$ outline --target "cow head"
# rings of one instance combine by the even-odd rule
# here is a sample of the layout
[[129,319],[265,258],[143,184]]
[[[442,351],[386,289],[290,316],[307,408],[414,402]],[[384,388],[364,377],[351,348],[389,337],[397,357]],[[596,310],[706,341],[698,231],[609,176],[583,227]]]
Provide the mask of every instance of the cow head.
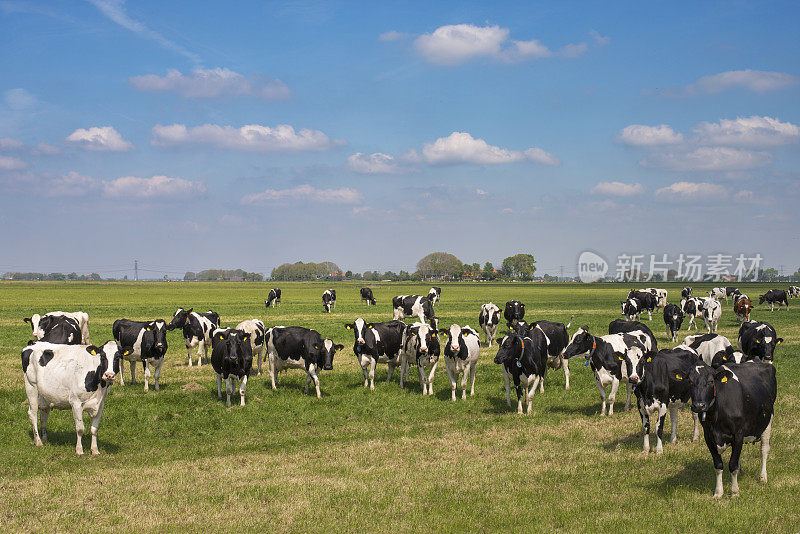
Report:
[[759,304],[763,304],[766,300],[766,296],[765,294],[763,295],[759,295]]
[[344,349],[344,346],[340,344],[335,344],[331,339],[323,339],[321,343],[315,343],[312,348],[312,360],[315,361],[317,366],[321,366],[325,370],[333,370],[333,361],[336,351]]
[[153,343],[152,347],[153,347],[152,351],[156,353],[160,356],[163,356],[166,352],[168,347],[166,338],[167,326],[166,322],[162,320],[156,320],[149,323],[146,328],[147,335],[152,337]]
[[760,323],[752,329],[753,338],[752,342],[752,346],[750,350],[750,356],[756,356],[766,361],[773,362],[775,349],[783,342],[783,339],[777,336],[775,329],[770,325],[766,323]]
[[[120,359],[124,356],[129,356],[134,350],[129,347],[121,348],[115,341],[111,340],[99,347],[92,345],[87,346],[86,350],[90,355],[99,357],[100,361],[95,376],[100,376],[102,380],[110,384],[114,382],[116,374],[120,371]],[[106,385],[101,382],[101,385]]]
[[452,357],[460,357],[461,359],[465,359],[468,352],[467,347],[464,341],[464,335],[468,335],[472,332],[468,329],[464,330],[458,324],[454,324],[448,329],[443,328],[439,330],[439,333],[445,335],[447,339],[444,350],[445,356]]
[[[692,411],[700,415],[701,419],[705,420],[706,413],[713,407],[716,401],[716,397],[715,370],[699,359],[690,374],[690,382],[692,394]],[[720,369],[724,375],[724,369]]]
[[563,354],[564,358],[568,359],[580,355],[584,355],[588,358],[596,347],[596,339],[588,332],[588,326],[583,326],[578,329],[572,337]]
[[32,331],[32,336],[37,339],[40,339],[44,334],[44,332],[40,330],[40,326],[41,316],[38,314],[33,314],[30,318],[23,318],[23,322],[31,325]]
[[182,328],[189,323],[189,315],[193,312],[193,307],[186,310],[182,308],[178,308],[173,317],[171,321],[166,327],[167,330],[173,330],[177,328]]
[[229,368],[237,368],[243,371],[247,364],[248,358],[252,363],[252,347],[250,343],[250,333],[240,330],[232,329],[228,334],[227,338],[228,350],[226,355],[225,355]]
[[521,359],[525,349],[525,339],[521,336],[513,332],[509,332],[508,334],[498,340],[498,350],[493,363],[504,365],[508,369],[512,370],[516,367],[521,367]]
[[374,335],[367,335],[372,326],[371,324],[367,324],[362,318],[358,318],[352,323],[345,323],[344,325],[346,329],[354,331],[354,353],[359,354],[364,351],[364,349],[375,349],[375,340]]
[[438,338],[436,329],[424,323],[415,323],[406,327],[406,346],[416,347],[417,357],[418,362],[425,362],[432,363],[438,359],[440,352],[440,343]]

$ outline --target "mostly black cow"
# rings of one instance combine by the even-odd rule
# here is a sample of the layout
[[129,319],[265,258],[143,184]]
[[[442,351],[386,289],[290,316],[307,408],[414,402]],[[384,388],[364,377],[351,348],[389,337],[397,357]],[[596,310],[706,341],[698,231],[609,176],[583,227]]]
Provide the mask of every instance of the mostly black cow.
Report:
[[220,327],[220,320],[219,316],[216,312],[210,311],[203,313],[194,312],[192,308],[186,310],[182,308],[178,308],[171,321],[166,327],[168,331],[178,328],[182,328],[190,368],[192,365],[192,357],[189,349],[197,347],[197,362],[198,366],[202,366],[202,355],[208,360],[208,350],[211,344],[211,338],[213,330]]
[[387,364],[388,368],[387,382],[391,381],[394,371],[400,364],[404,335],[407,324],[398,320],[375,323],[367,323],[363,318],[358,318],[352,323],[345,323],[345,328],[354,332],[354,342],[353,351],[364,377],[364,386],[374,391],[374,376],[377,363]]
[[344,349],[344,345],[336,344],[331,340],[323,337],[315,330],[297,326],[285,327],[278,326],[268,329],[266,335],[266,343],[269,362],[269,373],[272,390],[276,389],[276,374],[286,369],[304,369],[307,374],[304,392],[307,393],[309,384],[313,381],[315,386],[317,398],[321,398],[321,394],[318,375],[320,370],[331,370],[333,366],[333,359],[336,351]]
[[680,307],[674,304],[669,304],[664,307],[663,314],[667,335],[671,342],[675,342],[682,323],[683,322],[684,314]]
[[739,331],[738,338],[738,343],[742,351],[748,359],[759,358],[765,361],[769,362],[773,361],[776,348],[783,342],[782,338],[778,337],[776,331],[772,325],[766,322],[750,321],[742,324]]
[[82,344],[82,335],[80,326],[77,320],[71,317],[63,316],[46,316],[41,318],[39,325],[39,341],[57,344],[62,344],[75,345]]
[[362,304],[366,302],[367,305],[376,305],[376,300],[373,295],[372,288],[365,287],[360,289],[360,295]]
[[[160,388],[159,379],[165,355],[168,347],[166,336],[166,322],[162,320],[146,321],[134,321],[127,319],[117,319],[112,326],[112,334],[119,346],[129,350],[124,351],[123,359],[130,363],[131,383],[135,383],[135,366],[137,362],[141,362],[144,370],[144,392],[149,390],[150,367],[153,366],[154,387],[157,392]],[[120,384],[124,385],[124,373],[123,364],[120,362],[119,371]]]
[[253,357],[250,333],[238,329],[218,328],[212,334],[212,349],[211,364],[217,376],[218,399],[222,399],[221,384],[224,379],[227,397],[226,404],[229,408],[231,404],[231,396],[236,386],[236,379],[239,383],[240,405],[245,407],[245,394],[246,386],[252,367]]
[[514,325],[518,322],[523,320],[525,315],[525,304],[517,300],[512,300],[506,302],[503,314],[509,329],[513,329]]
[[759,296],[759,306],[765,302],[771,306],[771,311],[774,311],[774,307],[777,303],[779,311],[781,306],[785,304],[787,312],[789,307],[788,300],[788,295],[785,290],[771,289],[764,294]]
[[423,395],[433,395],[433,383],[441,349],[437,329],[423,323],[415,323],[407,326],[405,331],[403,349],[400,362],[400,388],[409,377],[410,365],[416,363]]
[[500,346],[493,362],[501,365],[506,389],[507,403],[510,408],[510,382],[513,381],[518,399],[517,414],[523,414],[523,399],[527,405],[526,413],[531,414],[533,396],[538,385],[545,378],[548,356],[546,339],[541,329],[535,328],[531,337],[524,337],[512,331],[498,341]]
[[44,315],[34,314],[28,318],[23,318],[24,322],[31,325],[33,338],[39,340],[43,340],[48,331],[56,326],[60,322],[60,318],[64,317],[72,319],[77,322],[79,328],[81,333],[81,338],[78,343],[84,345],[90,345],[91,341],[88,328],[89,317],[86,312],[72,312],[54,311]]
[[266,329],[264,324],[261,320],[255,319],[250,319],[241,322],[235,327],[236,329],[250,334],[250,341],[253,358],[257,358],[258,370],[258,375],[261,375],[262,356],[265,350],[265,337]]
[[323,292],[322,297],[323,306],[326,313],[330,313],[332,308],[336,308],[336,292],[332,289],[328,289]]

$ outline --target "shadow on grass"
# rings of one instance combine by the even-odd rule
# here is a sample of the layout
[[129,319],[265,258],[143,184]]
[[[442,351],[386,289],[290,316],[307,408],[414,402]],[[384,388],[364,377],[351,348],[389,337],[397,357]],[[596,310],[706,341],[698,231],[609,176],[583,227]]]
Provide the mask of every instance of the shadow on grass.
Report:
[[667,477],[663,477],[655,478],[649,487],[664,497],[670,496],[678,488],[686,488],[701,494],[706,493],[712,493],[714,489],[714,468],[710,457],[706,459],[697,459],[685,464],[681,470]]
[[579,414],[588,417],[596,416],[599,417],[600,404],[591,403],[580,407],[570,404],[555,404],[547,407],[548,411],[555,413],[561,413],[569,415],[574,415]]
[[489,398],[491,405],[483,410],[483,413],[497,415],[495,414],[516,413],[517,409],[516,404],[516,395],[512,393],[512,407],[507,406],[505,395],[499,396],[493,396]]
[[[50,446],[59,448],[66,447],[73,453],[77,440],[77,436],[75,431],[47,431],[47,439],[44,443],[44,447]],[[120,448],[116,443],[108,442],[102,439],[102,420],[98,436],[98,448],[101,454],[105,452],[111,454],[118,453]],[[82,442],[85,454],[89,455],[91,443],[90,426],[86,424],[86,427]],[[28,433],[30,443],[33,443],[33,433],[31,429]]]
[[641,432],[635,432],[625,436],[623,436],[613,440],[603,443],[603,448],[607,451],[611,452],[621,449],[633,452],[642,451],[643,435]]

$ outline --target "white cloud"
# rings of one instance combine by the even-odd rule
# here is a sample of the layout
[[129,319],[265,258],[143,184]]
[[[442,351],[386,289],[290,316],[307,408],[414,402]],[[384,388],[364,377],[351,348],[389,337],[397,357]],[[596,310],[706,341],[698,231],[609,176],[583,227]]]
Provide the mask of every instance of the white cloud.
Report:
[[110,198],[133,199],[139,199],[195,196],[205,193],[206,188],[204,184],[183,179],[157,175],[150,178],[143,178],[131,176],[122,177],[102,184],[103,195]]
[[741,190],[734,195],[734,200],[741,202],[751,202],[755,200],[755,196],[753,191],[747,190]]
[[796,142],[800,137],[800,127],[788,122],[781,122],[777,119],[769,117],[750,116],[752,117],[741,117],[734,120],[722,119],[717,123],[702,122],[693,129],[700,143],[712,145],[748,146],[776,146]]
[[588,33],[595,41],[598,46],[605,46],[609,44],[611,40],[610,37],[603,36],[598,32],[593,29]]
[[189,128],[182,124],[175,124],[166,126],[160,125],[153,126],[151,144],[156,146],[207,145],[226,149],[265,152],[286,152],[327,150],[341,141],[332,141],[322,132],[317,130],[301,129],[297,131],[290,125],[278,125],[274,127],[258,125],[246,125],[240,128],[210,124]]
[[4,138],[0,138],[0,150],[5,151],[16,151],[24,149],[25,145],[20,141],[16,139],[6,137]]
[[29,92],[23,88],[13,88],[4,92],[4,101],[7,106],[13,110],[18,111],[30,108],[37,104],[38,102],[37,98]]
[[713,198],[725,198],[728,194],[726,189],[720,185],[703,182],[692,182],[683,181],[676,182],[666,187],[657,190],[655,194],[656,196],[672,200],[687,200],[685,199],[697,200]]
[[65,175],[47,179],[42,187],[42,191],[45,196],[54,197],[76,197],[83,196],[95,190],[102,185],[100,181],[73,171]]
[[144,24],[129,17],[124,8],[124,0],[88,0],[93,4],[109,19],[119,25],[137,34],[146,39],[153,41],[166,48],[186,57],[197,64],[201,63],[200,57],[181,46],[166,38],[159,33],[150,29]]
[[756,152],[724,147],[702,147],[686,152],[672,152],[652,154],[640,161],[640,165],[647,167],[660,168],[678,171],[727,171],[751,169],[765,166],[771,163],[772,155],[766,152]]
[[621,142],[628,145],[642,147],[681,143],[683,140],[683,135],[674,131],[670,126],[663,124],[658,126],[636,125],[630,125],[624,128],[621,131],[618,137]]
[[17,158],[13,157],[4,156],[0,155],[0,170],[7,171],[16,170],[20,170],[26,168],[27,164],[23,161]]
[[381,153],[365,154],[358,152],[348,157],[347,162],[348,168],[352,171],[361,174],[399,174],[407,171],[407,169],[401,167],[393,156]]
[[453,132],[450,136],[437,139],[435,142],[422,145],[422,159],[431,165],[457,163],[496,164],[517,162],[527,159],[531,161],[548,165],[557,165],[559,162],[557,157],[542,150],[534,147],[523,152],[490,145],[482,139],[476,139],[466,132]]
[[94,151],[109,151],[120,152],[132,150],[134,148],[131,143],[123,139],[121,135],[111,126],[105,126],[101,127],[92,127],[88,129],[77,129],[66,138],[65,141],[81,148]]
[[31,153],[35,155],[57,155],[61,153],[61,148],[57,147],[44,142],[39,142],[36,146],[31,149]]
[[703,94],[716,94],[730,89],[740,88],[759,93],[782,89],[800,83],[800,78],[787,73],[771,71],[763,71],[747,69],[743,70],[729,71],[700,78],[695,82],[679,90],[671,89],[666,92],[690,95]]
[[130,77],[130,84],[139,91],[160,92],[171,91],[188,98],[214,98],[224,96],[251,96],[267,99],[280,99],[289,97],[292,91],[281,81],[276,79],[252,77],[248,78],[239,73],[225,68],[203,69],[198,68],[188,74],[184,74],[177,70],[171,68],[164,77],[152,74]]
[[410,36],[410,34],[393,30],[380,34],[378,38],[381,41],[394,41],[404,39]]
[[626,197],[638,195],[644,193],[644,187],[639,183],[625,183],[617,181],[610,182],[601,182],[591,189],[590,193],[597,194]]
[[587,50],[586,43],[572,43],[566,45],[556,52],[536,39],[526,40],[510,40],[510,30],[496,25],[492,26],[476,26],[471,24],[442,25],[430,33],[421,35],[414,40],[415,49],[431,64],[448,66],[458,65],[475,58],[488,58],[504,61],[519,61],[551,57],[555,55],[566,57],[577,57]]
[[348,188],[332,189],[318,189],[308,184],[304,184],[293,188],[280,190],[268,189],[260,193],[254,193],[246,195],[241,199],[241,203],[247,205],[260,205],[282,201],[300,201],[321,202],[339,204],[351,204],[359,202],[363,199],[363,195],[355,189]]

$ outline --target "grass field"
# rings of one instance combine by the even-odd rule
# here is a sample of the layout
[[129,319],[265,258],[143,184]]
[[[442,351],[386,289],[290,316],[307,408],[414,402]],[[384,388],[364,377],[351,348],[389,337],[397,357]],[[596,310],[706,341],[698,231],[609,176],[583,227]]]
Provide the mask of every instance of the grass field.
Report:
[[[758,482],[760,447],[746,444],[742,455],[741,498],[731,499],[726,452],[725,498],[713,500],[714,470],[705,443],[690,443],[691,416],[680,411],[677,445],[665,443],[664,455],[643,455],[638,412],[624,412],[625,388],[621,385],[613,417],[599,417],[599,396],[590,371],[581,361],[572,361],[571,390],[565,392],[563,371],[550,372],[543,395],[535,394],[533,415],[521,417],[507,407],[500,369],[492,361],[496,348],[482,347],[474,397],[452,403],[442,361],[434,384],[435,397],[422,397],[415,372],[403,391],[395,380],[385,384],[386,366],[378,366],[375,392],[366,391],[352,352],[353,336],[342,325],[359,316],[375,321],[391,319],[392,295],[426,292],[429,285],[373,284],[377,307],[360,306],[357,284],[282,283],[283,305],[266,311],[263,302],[269,283],[1,283],[0,288],[0,474],[0,524],[9,531],[145,530],[150,531],[464,531],[600,531],[629,530],[789,532],[800,531],[800,311],[794,305],[788,312],[757,307],[751,318],[770,321],[784,340],[775,357],[779,383],[767,485]],[[248,382],[247,406],[227,408],[218,398],[211,365],[189,368],[180,330],[168,334],[169,348],[159,391],[144,393],[142,383],[112,386],[99,430],[100,457],[74,456],[75,428],[69,411],[53,411],[48,423],[49,444],[33,448],[19,355],[31,333],[22,316],[56,310],[89,312],[92,340],[97,344],[111,338],[111,323],[118,318],[169,320],[178,306],[217,310],[226,326],[256,316],[268,325],[310,326],[347,347],[334,359],[334,370],[321,373],[322,400],[302,393],[305,377],[301,370],[280,374],[277,391],[270,390],[266,373]],[[619,302],[629,288],[615,285],[445,284],[437,311],[443,326],[456,322],[476,327],[480,305],[491,300],[500,306],[513,297],[526,303],[527,321],[543,318],[565,322],[576,313],[570,336],[582,324],[599,336],[619,314]],[[737,327],[731,304],[724,303],[720,331],[735,343]],[[337,310],[323,315],[320,294],[328,285],[337,289]],[[651,322],[660,347],[669,347],[660,313]],[[766,285],[739,285],[755,301]],[[679,300],[680,286],[664,284],[673,303]],[[696,284],[695,295],[711,285]]]

